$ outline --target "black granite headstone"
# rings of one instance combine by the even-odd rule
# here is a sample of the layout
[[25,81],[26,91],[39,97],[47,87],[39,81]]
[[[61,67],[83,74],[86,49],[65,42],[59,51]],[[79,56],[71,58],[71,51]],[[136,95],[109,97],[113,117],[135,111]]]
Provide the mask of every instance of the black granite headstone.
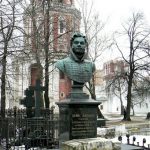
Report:
[[70,100],[59,102],[57,103],[59,107],[60,127],[59,133],[60,141],[61,142],[74,139],[78,139],[93,138],[97,137],[97,108],[99,104],[100,103],[96,101],[91,99],[87,99],[83,100],[83,99],[80,101],[68,101]]
[[150,119],[150,112],[148,112],[147,115],[146,119]]
[[44,88],[41,84],[41,80],[39,79],[36,80],[36,84],[33,88],[33,86],[30,86],[30,90],[31,89],[35,91],[35,117],[41,117],[40,110],[43,106],[41,105],[43,105],[42,102],[43,104],[41,94],[42,91],[45,91],[45,86]]
[[27,96],[22,99],[20,99],[20,104],[24,105],[26,108],[27,119],[28,118],[32,118],[34,115],[32,109],[35,105],[34,91],[32,89],[28,88],[25,90],[25,96]]
[[102,127],[106,126],[106,119],[100,118],[98,118],[97,121],[97,127]]

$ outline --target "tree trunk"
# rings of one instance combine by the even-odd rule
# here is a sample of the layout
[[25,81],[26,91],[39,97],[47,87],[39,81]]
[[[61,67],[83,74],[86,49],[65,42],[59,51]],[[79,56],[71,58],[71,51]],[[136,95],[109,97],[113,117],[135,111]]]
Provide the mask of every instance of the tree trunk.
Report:
[[4,53],[2,61],[2,68],[1,83],[1,114],[2,118],[5,118],[5,114],[6,100],[6,93],[5,89],[6,83],[6,62],[7,64],[6,58],[7,52],[7,48],[4,48]]
[[122,101],[121,102],[121,110],[120,114],[123,115],[124,113],[124,107]]
[[44,32],[45,36],[45,48],[44,46],[45,54],[45,88],[46,88],[44,96],[45,102],[45,107],[48,108],[49,108],[49,102],[50,104],[49,99],[49,63],[48,59],[49,53],[48,54],[49,50],[49,35],[50,37],[49,32],[49,1],[47,1],[46,15],[45,22]]
[[121,110],[120,114],[123,115],[124,113],[124,108],[122,99],[121,92],[120,93],[120,100],[121,106]]
[[128,83],[128,89],[127,93],[128,91],[127,96],[127,111],[126,109],[127,113],[126,111],[127,115],[126,113],[126,119],[127,121],[131,121],[130,117],[131,103],[131,98],[133,97],[131,97],[132,83],[132,77],[130,77]]

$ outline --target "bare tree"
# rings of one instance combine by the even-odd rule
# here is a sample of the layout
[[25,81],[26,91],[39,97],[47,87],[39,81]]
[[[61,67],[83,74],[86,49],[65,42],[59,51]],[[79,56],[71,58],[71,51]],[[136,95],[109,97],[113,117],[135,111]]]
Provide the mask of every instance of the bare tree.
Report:
[[[87,38],[88,45],[87,46],[87,57],[93,61],[95,63],[98,59],[99,61],[100,57],[105,50],[109,47],[110,47],[111,43],[109,38],[105,35],[103,31],[104,31],[105,23],[101,20],[100,19],[99,15],[94,11],[93,2],[93,0],[90,5],[89,5],[87,0],[80,0],[82,1],[78,1],[80,8],[82,17],[81,28],[81,29],[85,34]],[[88,81],[88,85],[86,86],[89,91],[92,98],[95,99],[96,99],[95,88],[95,75],[94,73],[92,79],[89,83]]]
[[[98,59],[99,61],[100,57],[105,50],[111,45],[110,39],[106,36],[105,35],[103,31],[104,31],[105,23],[101,20],[100,19],[99,15],[95,11],[93,5],[93,1],[89,4],[90,3],[86,0],[80,0],[82,1],[78,1],[80,7],[82,19],[81,25],[81,29],[82,31],[85,35],[87,39],[88,44],[87,47],[87,58],[92,60],[95,63]],[[91,98],[96,100],[95,82],[95,74],[93,74],[92,79],[85,85],[89,92],[91,96]],[[100,118],[104,118],[103,114],[101,112],[98,107],[98,109],[97,110],[99,119]]]
[[107,88],[110,86],[113,92],[113,94],[119,98],[121,106],[120,109],[121,107],[121,115],[125,114],[124,113],[123,97],[126,93],[127,91],[127,87],[126,89],[127,85],[126,80],[124,73],[119,73],[117,74],[116,74],[114,78],[113,78],[111,82],[108,86]]
[[[42,66],[44,74],[43,80],[44,78],[45,90],[44,96],[45,102],[45,108],[49,108],[50,103],[49,96],[49,82],[50,74],[53,70],[50,69],[50,66],[53,66],[56,60],[62,58],[68,54],[69,47],[69,43],[66,44],[67,48],[63,51],[64,50],[58,50],[61,48],[56,48],[56,44],[54,43],[61,43],[65,39],[69,39],[70,35],[70,33],[74,31],[75,30],[72,24],[76,20],[71,20],[72,18],[65,20],[65,24],[63,24],[63,33],[56,33],[60,30],[59,27],[59,15],[63,17],[63,14],[65,19],[67,18],[63,12],[57,16],[56,13],[54,18],[54,12],[55,12],[57,7],[60,7],[58,11],[62,10],[60,9],[63,4],[59,5],[59,2],[54,3],[53,1],[45,0],[40,1],[34,0],[32,0],[31,3],[25,12],[25,22],[27,21],[28,23],[31,22],[32,26],[30,27],[32,31],[28,34],[27,39],[29,39],[28,41],[32,41],[31,42],[31,46],[27,41],[27,46],[32,47],[31,52],[35,59],[38,64],[42,65]],[[54,5],[57,5],[55,9]],[[72,21],[72,23],[70,22],[68,21]],[[64,44],[63,42],[62,45]]]
[[[132,96],[133,84],[135,81],[137,82],[147,75],[149,72],[150,65],[149,56],[149,45],[150,31],[148,27],[146,26],[146,22],[144,22],[144,16],[143,14],[138,12],[139,13],[132,13],[132,15],[129,19],[125,25],[123,25],[124,30],[123,34],[119,34],[127,39],[123,40],[128,42],[123,42],[127,44],[126,49],[124,46],[124,49],[120,46],[118,40],[115,41],[115,44],[117,48],[120,52],[124,60],[128,65],[129,67],[127,73],[126,71],[127,85],[127,115],[126,120],[129,121],[131,120],[130,115],[131,108],[132,104]],[[118,37],[121,39],[122,39],[120,36]]]
[[135,115],[134,108],[136,105],[141,105],[139,106],[144,105],[147,103],[146,100],[148,97],[150,87],[150,83],[149,76],[148,77],[144,77],[137,82],[138,81],[133,82],[133,86],[132,99],[132,103],[131,107],[133,111],[133,115]]
[[18,42],[18,39],[21,39],[20,35],[18,33],[19,29],[21,32],[21,28],[18,25],[19,20],[15,17],[18,13],[18,11],[17,6],[19,1],[13,0],[7,0],[5,1],[1,1],[0,8],[0,50],[1,74],[1,110],[1,114],[4,119],[5,115],[6,99],[6,82],[7,84],[6,76],[9,70],[8,71],[8,67],[9,65],[11,60],[9,56],[11,56],[16,55],[19,51],[20,50],[16,47],[20,46]]

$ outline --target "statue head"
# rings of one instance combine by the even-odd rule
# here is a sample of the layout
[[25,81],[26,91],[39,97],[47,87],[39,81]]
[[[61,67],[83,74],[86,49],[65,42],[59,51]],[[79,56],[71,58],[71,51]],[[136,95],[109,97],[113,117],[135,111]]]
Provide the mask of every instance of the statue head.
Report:
[[85,36],[84,36],[80,33],[74,33],[71,39],[70,45],[73,53],[75,54],[77,58],[81,60],[85,54],[85,52],[87,45],[87,41]]

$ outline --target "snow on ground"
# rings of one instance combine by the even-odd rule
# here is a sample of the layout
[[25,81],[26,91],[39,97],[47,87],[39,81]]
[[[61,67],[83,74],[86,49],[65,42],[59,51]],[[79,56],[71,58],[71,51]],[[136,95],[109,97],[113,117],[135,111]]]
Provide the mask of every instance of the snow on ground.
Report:
[[[138,141],[139,142],[139,146],[143,146],[143,139],[144,137],[146,139],[146,143],[144,145],[146,147],[148,147],[148,143],[150,146],[150,136],[138,135],[134,135],[135,138],[136,136],[136,141],[134,143],[136,146]],[[123,144],[127,144],[127,137],[126,136],[122,136],[122,142]],[[129,137],[130,141],[130,144],[133,144],[133,135]],[[118,137],[114,138],[111,140],[114,142],[118,142]]]
[[[134,143],[136,145],[138,145],[137,142],[139,142],[139,147],[140,146],[143,146],[143,138],[147,139],[146,140],[146,143],[144,145],[145,147],[149,147],[147,146],[150,145],[150,136],[138,135],[134,135],[136,137],[136,141]],[[25,146],[23,145],[21,146],[15,146],[14,148],[14,146],[9,150],[25,150]],[[122,136],[122,142],[123,144],[127,144],[127,137],[126,136]],[[128,138],[130,139],[130,144],[133,144],[133,139],[133,135]],[[111,140],[114,142],[119,142],[118,139],[118,137],[116,137]],[[34,150],[38,150],[38,148],[34,148]],[[29,150],[33,150],[31,149],[33,148],[29,149]]]

